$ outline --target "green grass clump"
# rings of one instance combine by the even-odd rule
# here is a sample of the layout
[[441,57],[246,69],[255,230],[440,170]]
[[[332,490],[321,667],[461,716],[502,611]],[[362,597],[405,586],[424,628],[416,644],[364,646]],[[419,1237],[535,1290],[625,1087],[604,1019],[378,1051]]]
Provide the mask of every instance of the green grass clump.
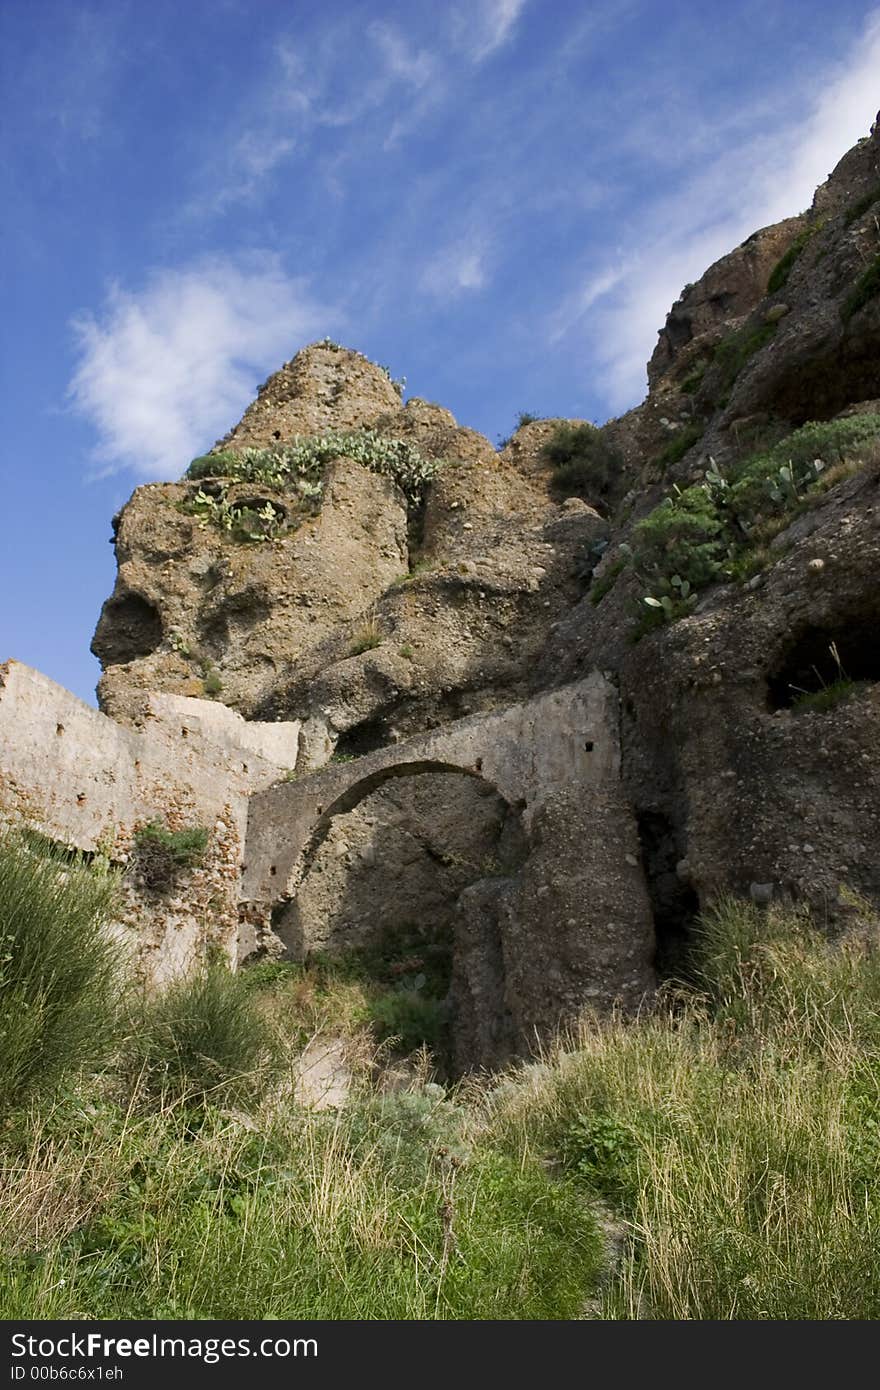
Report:
[[880,256],[878,256],[856,282],[852,290],[841,306],[841,316],[845,322],[849,320],[868,303],[880,294]]
[[593,606],[598,606],[614,586],[619,576],[627,567],[627,558],[622,556],[613,562],[602,576],[591,584],[589,591],[590,600]]
[[847,700],[856,693],[861,683],[844,676],[839,679],[817,691],[800,694],[792,701],[792,708],[794,713],[813,712],[824,712]]
[[[58,1134],[65,1117],[45,1121],[32,1149],[14,1160],[21,1217],[17,1232],[0,1218],[0,1243],[8,1253],[0,1294],[0,1318],[96,1318],[404,1320],[568,1319],[577,1317],[596,1282],[601,1258],[595,1220],[573,1183],[555,1179],[533,1161],[498,1153],[468,1130],[466,1113],[435,1088],[355,1103],[343,1114],[324,1115],[287,1108],[250,1130],[213,1107],[205,1111],[197,1128],[180,1108],[140,1117],[101,1113],[88,1125],[77,1115],[74,1136]],[[97,1180],[89,1201],[74,1190],[63,1213],[55,1211],[62,1184],[86,1164]],[[40,1179],[54,1219],[43,1221],[47,1239],[33,1258],[34,1189]]]
[[775,910],[767,914],[736,901],[723,901],[705,918],[695,964],[704,993],[679,995],[670,1008],[633,1022],[586,1022],[570,1046],[555,1053],[516,1086],[498,1091],[493,1132],[513,1150],[560,1160],[589,1193],[600,1195],[629,1232],[622,1260],[604,1295],[601,1316],[614,1319],[705,1320],[875,1320],[880,1312],[880,1198],[875,1181],[880,1148],[880,959],[864,933],[834,944],[800,914]]
[[212,962],[199,972],[172,983],[160,996],[146,1002],[125,1048],[126,1068],[146,1094],[164,1101],[184,1101],[190,1105],[204,1105],[209,1099],[215,1102],[243,1101],[257,1093],[272,1058],[271,1036],[265,1019],[257,1009],[247,975],[235,975],[221,962]]
[[361,626],[354,634],[348,652],[349,656],[356,656],[377,648],[382,644],[383,638],[381,630],[374,620]]
[[212,478],[234,476],[239,456],[233,451],[220,451],[199,456],[191,461],[185,475],[188,479],[195,480],[206,478]]
[[848,227],[862,216],[876,203],[880,200],[880,184],[873,187],[862,197],[854,202],[846,211],[844,218],[844,226]]
[[203,859],[208,843],[208,830],[202,827],[191,827],[173,831],[159,821],[152,821],[140,828],[134,835],[132,862],[139,878],[150,891],[161,893],[169,891],[174,885],[179,874],[198,865]]
[[604,499],[610,494],[618,480],[622,467],[622,457],[597,426],[587,423],[576,425],[561,423],[543,447],[543,455],[552,468],[552,484],[555,490],[566,496],[578,496],[595,503]]
[[48,852],[36,853],[22,837],[6,829],[0,832],[0,1106],[4,1110],[49,1095],[62,1079],[84,1065],[100,1063],[113,1029],[119,959],[106,931],[115,903],[116,879],[108,874],[98,875],[73,856]]
[[773,268],[768,279],[767,294],[774,294],[783,288],[787,282],[794,266],[816,229],[812,225],[801,232]]
[[775,334],[777,325],[773,323],[753,327],[745,326],[721,341],[714,350],[713,364],[719,371],[719,395],[723,398],[727,396],[736,380],[751,358],[770,342]]
[[656,465],[662,472],[682,459],[685,455],[703,436],[705,427],[702,423],[694,421],[682,427],[674,434],[656,460]]

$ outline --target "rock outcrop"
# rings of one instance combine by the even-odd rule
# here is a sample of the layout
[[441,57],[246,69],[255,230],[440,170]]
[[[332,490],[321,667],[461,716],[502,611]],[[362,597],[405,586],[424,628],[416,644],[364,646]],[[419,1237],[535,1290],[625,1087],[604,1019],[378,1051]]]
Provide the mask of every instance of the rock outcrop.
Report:
[[[140,487],[116,520],[117,581],[93,640],[102,663],[100,747],[112,728],[126,767],[167,762],[182,718],[213,771],[190,810],[233,826],[236,887],[223,897],[222,944],[235,957],[356,949],[420,930],[425,951],[446,950],[456,1065],[499,1065],[587,1007],[637,1006],[661,969],[674,968],[696,915],[722,891],[810,902],[836,928],[860,894],[879,903],[880,735],[880,137],[878,127],[840,162],[805,214],[758,232],[681,294],[658,338],[645,403],[582,441],[603,451],[603,471],[584,464],[576,485],[548,461],[561,421],[526,423],[500,451],[439,406],[401,396],[385,370],[327,341],[302,350],[264,385],[239,424],[177,483]],[[53,781],[51,804],[36,789],[39,760],[3,754],[8,787],[2,804],[76,845],[77,789],[70,764]],[[135,828],[168,809],[157,785],[130,771],[120,859]],[[239,760],[223,801],[218,742]],[[65,700],[43,694],[49,721]],[[196,774],[184,761],[169,786]],[[294,730],[296,758],[280,760]]]

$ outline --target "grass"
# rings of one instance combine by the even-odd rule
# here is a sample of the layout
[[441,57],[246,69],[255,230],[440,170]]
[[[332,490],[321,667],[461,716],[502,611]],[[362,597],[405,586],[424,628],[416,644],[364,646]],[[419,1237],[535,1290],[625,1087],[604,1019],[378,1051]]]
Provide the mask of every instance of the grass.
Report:
[[773,268],[768,279],[767,294],[774,294],[785,286],[790,276],[792,269],[811,238],[819,229],[815,224],[806,228],[797,236],[788,249],[778,261]]
[[858,279],[841,306],[841,317],[846,323],[866,305],[880,294],[880,256],[877,256],[872,263]]
[[687,424],[678,429],[655,461],[655,465],[662,472],[682,459],[689,451],[702,437],[706,427],[701,423],[695,421]]
[[191,1107],[209,1102],[242,1103],[255,1094],[272,1071],[275,1058],[270,1028],[256,1007],[246,976],[232,974],[221,961],[212,961],[193,976],[176,980],[159,997],[145,1001],[123,1050],[123,1066],[142,1092],[161,1102],[182,1101]]
[[159,894],[167,892],[175,885],[179,875],[201,863],[207,848],[209,836],[206,827],[192,827],[172,830],[158,821],[151,821],[135,832],[133,848],[133,866],[143,884],[149,891]]
[[770,544],[802,510],[816,503],[832,487],[875,459],[880,441],[880,415],[867,413],[835,420],[811,422],[766,449],[760,450],[737,462],[724,477],[713,468],[705,472],[705,480],[683,489],[674,485],[668,496],[633,528],[631,564],[649,596],[670,600],[671,610],[644,612],[644,603],[639,603],[635,640],[659,624],[688,614],[698,591],[719,580],[746,581],[785,553]]
[[48,851],[36,852],[25,839],[9,831],[0,831],[0,1106],[4,1111],[37,1095],[48,1095],[84,1062],[100,1059],[114,1028],[117,954],[106,931],[116,898],[116,879],[94,873],[74,857]]
[[[299,966],[265,960],[233,977],[217,962],[143,1006],[118,1035],[115,1061],[92,1043],[75,1055],[88,1068],[80,1082],[67,1062],[65,1090],[51,1072],[9,1101],[0,1135],[0,1319],[451,1319],[876,1320],[880,1313],[880,961],[877,915],[850,897],[850,929],[836,941],[819,932],[805,913],[722,900],[705,916],[689,960],[688,986],[668,987],[655,1008],[629,1020],[588,1016],[533,1065],[445,1088],[416,1073],[409,1089],[380,1094],[363,1068],[343,1109],[323,1112],[300,1108],[293,1085],[295,1057],[310,1037],[358,1035],[368,1003],[401,984],[428,1000],[444,989],[450,961],[410,933],[343,960]],[[64,890],[61,919],[70,933],[95,875],[21,851],[19,841],[0,855],[4,933],[26,938],[41,930],[44,900]],[[623,1233],[620,1258],[606,1266],[596,1224],[599,1210]],[[24,899],[26,919],[9,915]]]
[[815,712],[826,712],[852,697],[864,683],[857,682],[845,676],[817,691],[802,693],[795,698],[791,706],[794,713]]
[[362,625],[354,632],[348,653],[349,656],[356,656],[378,647],[382,644],[383,636],[378,624],[374,619]]
[[519,1085],[503,1088],[496,1099],[495,1132],[519,1153],[554,1155],[626,1223],[627,1241],[620,1266],[604,1294],[602,1316],[615,1319],[876,1319],[880,1310],[880,1199],[874,1179],[880,1154],[880,956],[864,934],[832,944],[797,913],[773,912],[768,916],[740,903],[722,902],[706,921],[697,965],[705,994],[675,998],[668,1008],[636,1022],[585,1023],[572,1046],[554,1052]]
[[853,203],[846,211],[844,218],[844,226],[848,227],[862,216],[876,203],[880,200],[880,184],[873,187],[862,197]]

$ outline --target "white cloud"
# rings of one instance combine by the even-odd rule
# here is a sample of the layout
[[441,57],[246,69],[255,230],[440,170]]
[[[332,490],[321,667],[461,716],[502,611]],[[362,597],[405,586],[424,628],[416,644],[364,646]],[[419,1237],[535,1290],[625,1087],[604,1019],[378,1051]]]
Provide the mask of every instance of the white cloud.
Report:
[[94,456],[105,474],[128,468],[147,478],[178,477],[194,455],[205,450],[232,425],[254,394],[256,382],[308,341],[339,322],[339,315],[314,301],[304,281],[286,276],[273,256],[261,255],[240,262],[216,257],[186,268],[157,270],[140,294],[112,287],[100,316],[85,316],[74,323],[80,359],[69,388],[75,409],[91,422],[99,437]]
[[876,11],[847,58],[814,84],[815,97],[781,122],[765,111],[760,125],[719,151],[706,138],[697,174],[674,186],[665,199],[648,204],[638,222],[631,226],[628,242],[639,249],[616,254],[613,264],[594,267],[548,318],[545,331],[552,342],[569,333],[582,333],[592,360],[592,369],[612,411],[625,409],[639,399],[645,390],[645,365],[667,313],[685,283],[698,279],[710,264],[735,248],[750,232],[802,211],[843,154],[869,129],[877,110],[880,63],[880,15]]
[[401,80],[417,89],[422,88],[432,77],[434,70],[434,63],[429,54],[424,50],[415,51],[409,47],[400,33],[390,25],[378,22],[371,25],[369,31],[370,35],[378,47],[385,64],[386,71],[390,77]]
[[460,46],[467,51],[472,61],[476,63],[483,62],[513,37],[514,30],[527,0],[473,0],[470,4],[460,9],[453,18],[454,30]]
[[438,297],[456,296],[464,292],[483,289],[487,285],[486,249],[484,241],[478,238],[466,238],[441,250],[428,261],[420,277],[421,288],[427,292]]

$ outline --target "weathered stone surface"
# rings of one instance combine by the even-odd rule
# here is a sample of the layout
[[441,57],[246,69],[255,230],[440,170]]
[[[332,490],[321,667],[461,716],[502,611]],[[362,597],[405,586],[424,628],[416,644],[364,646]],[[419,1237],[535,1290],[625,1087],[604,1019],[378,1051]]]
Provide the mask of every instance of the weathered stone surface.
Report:
[[252,799],[243,896],[269,919],[288,954],[300,960],[313,951],[380,943],[384,933],[429,915],[439,930],[450,932],[453,960],[452,1013],[457,1065],[499,1064],[587,1007],[635,1006],[652,986],[653,931],[647,893],[638,865],[638,837],[620,785],[616,691],[598,672],[580,683],[493,714],[478,716],[273,788]]
[[173,830],[203,825],[210,833],[206,858],[174,892],[160,898],[141,892],[133,875],[127,875],[125,907],[120,925],[128,934],[148,974],[155,980],[167,979],[200,959],[209,940],[235,958],[241,856],[250,794],[275,782],[285,766],[295,765],[297,728],[251,726],[208,702],[155,696],[156,712],[141,733],[124,727],[88,706],[44,676],[14,661],[0,665],[0,814],[24,820],[53,841],[124,864],[129,861],[136,829],[157,818]]

